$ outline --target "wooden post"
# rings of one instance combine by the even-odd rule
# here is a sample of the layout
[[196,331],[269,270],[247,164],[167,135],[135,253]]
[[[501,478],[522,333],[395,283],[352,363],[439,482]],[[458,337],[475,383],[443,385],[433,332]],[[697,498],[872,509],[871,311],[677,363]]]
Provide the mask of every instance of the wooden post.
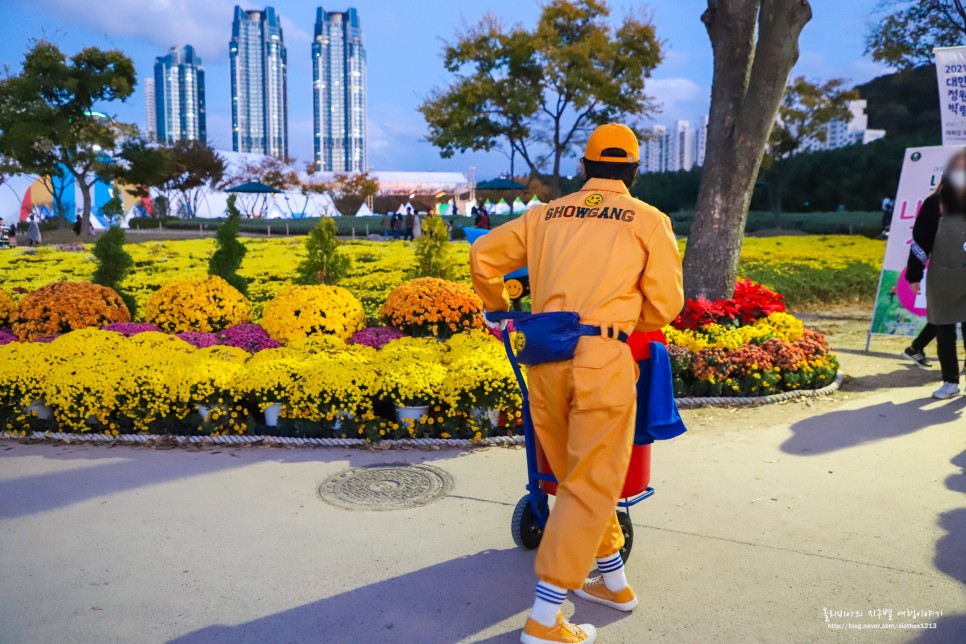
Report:
[[287,238],[289,235],[289,224],[290,223],[286,222],[285,227],[285,234]]
[[267,227],[267,235],[269,239],[271,236],[271,226],[270,223]]
[[366,238],[368,238],[370,233],[369,232],[369,227],[367,222],[366,227]]

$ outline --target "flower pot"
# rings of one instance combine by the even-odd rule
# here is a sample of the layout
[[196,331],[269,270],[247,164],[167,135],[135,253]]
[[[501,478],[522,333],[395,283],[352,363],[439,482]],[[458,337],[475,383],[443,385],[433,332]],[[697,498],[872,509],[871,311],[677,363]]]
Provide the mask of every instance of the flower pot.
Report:
[[354,414],[347,412],[340,412],[336,416],[332,427],[333,431],[337,432],[341,430],[344,422],[350,421],[354,419]]
[[46,420],[52,418],[52,408],[46,404],[45,399],[37,399],[25,408],[26,412],[34,415],[39,419]]
[[269,427],[277,427],[278,425],[279,417],[281,409],[281,403],[274,403],[265,408],[264,412],[265,421],[265,425]]
[[499,409],[487,408],[473,408],[471,412],[474,419],[478,424],[483,424],[485,420],[493,428],[499,427],[500,413]]
[[403,423],[410,419],[414,425],[419,423],[421,417],[428,415],[430,407],[428,405],[418,406],[404,406],[396,404],[396,410],[397,422]]

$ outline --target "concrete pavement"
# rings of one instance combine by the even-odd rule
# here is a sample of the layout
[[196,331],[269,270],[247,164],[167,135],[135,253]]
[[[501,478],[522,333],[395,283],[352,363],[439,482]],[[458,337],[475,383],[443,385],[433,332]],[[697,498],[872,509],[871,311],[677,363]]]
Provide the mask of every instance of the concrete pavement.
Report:
[[[0,448],[0,643],[136,642],[223,643],[264,642],[513,642],[531,599],[533,553],[515,549],[508,528],[512,507],[524,491],[524,455],[521,449],[386,452],[320,449],[209,449],[194,451],[2,443]],[[631,616],[573,599],[564,610],[601,628],[600,642],[966,642],[966,398],[944,403],[925,402],[933,382],[915,387],[758,410],[688,412],[689,434],[654,449],[652,483],[658,494],[632,510],[637,543],[627,572],[644,602]],[[449,497],[419,509],[394,512],[352,512],[325,505],[316,494],[322,479],[346,467],[395,462],[428,462],[449,472],[456,482]],[[822,611],[879,609],[943,611],[931,630],[848,630],[829,627]],[[831,624],[876,623],[876,618],[832,618]]]

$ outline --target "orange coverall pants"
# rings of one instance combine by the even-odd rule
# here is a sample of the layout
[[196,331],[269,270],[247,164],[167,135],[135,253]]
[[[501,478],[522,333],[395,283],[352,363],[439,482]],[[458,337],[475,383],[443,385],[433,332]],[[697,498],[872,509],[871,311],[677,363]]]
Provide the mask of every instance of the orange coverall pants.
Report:
[[614,509],[624,482],[631,455],[635,419],[637,369],[628,346],[618,340],[595,337],[581,338],[574,360],[536,365],[528,369],[531,411],[536,433],[558,482],[557,499],[542,538],[535,565],[539,578],[557,586],[573,589],[581,587],[596,558],[615,554],[625,543]]

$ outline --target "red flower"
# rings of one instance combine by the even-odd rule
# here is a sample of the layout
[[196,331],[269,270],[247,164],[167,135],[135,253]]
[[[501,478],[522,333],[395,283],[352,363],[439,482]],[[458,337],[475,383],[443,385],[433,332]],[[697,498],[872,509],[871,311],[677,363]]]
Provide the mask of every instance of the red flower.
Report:
[[710,324],[720,324],[724,326],[730,326],[738,324],[750,324],[773,313],[786,311],[783,296],[747,278],[736,282],[734,297],[725,299],[709,300],[702,298],[696,300],[688,299],[681,313],[672,324],[675,328],[695,330]]

